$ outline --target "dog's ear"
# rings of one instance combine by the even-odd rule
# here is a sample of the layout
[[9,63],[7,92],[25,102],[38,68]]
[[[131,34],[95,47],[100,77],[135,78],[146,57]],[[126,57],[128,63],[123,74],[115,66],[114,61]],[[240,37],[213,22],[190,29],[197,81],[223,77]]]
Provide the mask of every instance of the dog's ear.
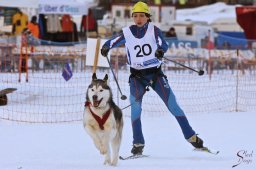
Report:
[[93,82],[95,80],[97,80],[97,78],[96,73],[93,73],[92,78]]
[[108,74],[106,74],[103,80],[105,82],[107,82],[108,78]]

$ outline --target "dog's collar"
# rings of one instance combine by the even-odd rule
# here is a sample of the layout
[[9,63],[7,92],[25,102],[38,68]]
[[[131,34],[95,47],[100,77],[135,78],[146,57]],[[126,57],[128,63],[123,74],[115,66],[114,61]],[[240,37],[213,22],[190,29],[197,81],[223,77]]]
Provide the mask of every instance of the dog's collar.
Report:
[[91,104],[90,102],[86,102],[85,105],[86,106],[88,106],[89,110],[94,118],[97,122],[98,123],[101,130],[104,130],[104,126],[103,126],[108,118],[111,112],[111,108],[110,108],[105,112],[107,113],[104,113],[102,118],[97,115],[92,111],[90,106]]

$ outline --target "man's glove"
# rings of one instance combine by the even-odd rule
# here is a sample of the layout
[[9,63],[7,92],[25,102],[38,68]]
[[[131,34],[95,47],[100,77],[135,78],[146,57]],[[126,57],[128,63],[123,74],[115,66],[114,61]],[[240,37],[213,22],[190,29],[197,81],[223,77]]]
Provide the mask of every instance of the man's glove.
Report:
[[108,55],[109,49],[107,46],[103,46],[101,49],[101,55],[105,57]]
[[163,60],[162,59],[164,55],[164,50],[159,48],[155,51],[155,55],[159,60]]

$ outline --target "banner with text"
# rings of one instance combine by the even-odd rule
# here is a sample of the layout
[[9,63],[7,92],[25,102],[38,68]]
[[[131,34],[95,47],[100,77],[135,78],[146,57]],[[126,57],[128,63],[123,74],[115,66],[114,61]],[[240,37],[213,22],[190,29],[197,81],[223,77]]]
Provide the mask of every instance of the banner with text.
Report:
[[62,14],[79,15],[87,15],[88,11],[88,9],[85,4],[82,5],[78,3],[79,4],[64,4],[66,5],[60,4],[39,4],[39,9],[38,9],[40,14]]

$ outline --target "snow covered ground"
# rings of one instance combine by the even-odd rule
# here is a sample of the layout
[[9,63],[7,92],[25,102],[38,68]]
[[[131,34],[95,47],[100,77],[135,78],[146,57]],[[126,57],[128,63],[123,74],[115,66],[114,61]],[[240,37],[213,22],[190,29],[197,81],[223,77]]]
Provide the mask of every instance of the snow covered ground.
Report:
[[[155,106],[152,102],[143,106],[143,128],[146,144],[144,153],[151,157],[134,160],[120,161],[116,168],[103,165],[104,158],[96,149],[92,141],[83,129],[83,125],[81,121],[70,123],[17,123],[0,119],[0,170],[93,170],[111,169],[126,170],[205,170],[216,169],[220,170],[235,169],[243,169],[256,170],[256,160],[255,156],[256,148],[255,122],[256,118],[256,114],[253,109],[242,112],[230,112],[217,109],[213,110],[212,107],[217,108],[228,105],[234,100],[233,81],[233,79],[227,79],[235,76],[227,73],[225,80],[221,75],[214,75],[211,81],[208,80],[208,76],[200,77],[193,74],[180,73],[168,75],[173,88],[180,100],[183,96],[178,93],[184,93],[185,99],[197,99],[196,103],[206,101],[202,106],[213,111],[200,113],[196,111],[187,113],[188,120],[193,128],[205,142],[205,146],[221,152],[217,155],[212,155],[207,153],[197,152],[193,151],[193,147],[184,139],[182,133],[178,124],[173,116],[166,112],[161,112],[161,104]],[[61,120],[61,116],[66,120],[70,120],[68,116],[73,116],[73,111],[82,116],[80,110],[83,109],[84,94],[86,83],[90,82],[91,78],[81,76],[74,72],[72,79],[66,84],[60,73],[30,74],[28,83],[22,82],[17,84],[17,75],[11,74],[6,77],[2,74],[2,86],[9,86],[13,84],[18,88],[17,92],[9,95],[10,99],[9,105],[0,109],[2,118],[32,122],[38,118],[39,122],[44,122],[44,120],[39,112],[43,112],[43,116],[49,117],[49,122],[56,119]],[[123,156],[130,155],[130,151],[132,146],[132,134],[129,114],[126,110],[124,120],[125,124],[122,143],[120,153]],[[246,81],[241,86],[247,90],[240,92],[251,102],[245,102],[243,106],[249,108],[254,106],[255,92],[254,88],[255,76],[253,73],[243,77]],[[52,103],[60,109],[67,109],[62,105],[72,106],[78,110],[73,110],[68,114],[57,114],[51,111]],[[200,107],[190,100],[183,100],[183,106],[191,105],[187,111]],[[124,88],[123,83],[127,84],[127,79],[128,75],[119,77],[124,77],[126,81],[119,81],[125,95],[129,95],[128,88]],[[21,96],[26,93],[27,99],[20,103],[15,101],[20,101],[10,96]],[[72,101],[69,105],[70,100],[65,101],[69,96],[73,96]],[[200,89],[200,94],[207,93],[207,96],[200,96],[198,89]],[[57,103],[58,97],[62,97],[61,103]],[[44,108],[48,108],[49,114],[46,114]],[[112,80],[111,87],[113,88],[115,83]],[[220,96],[221,100],[217,100],[216,96]],[[150,110],[155,113],[151,117]],[[231,167],[236,164],[240,164],[234,168]],[[232,84],[225,84],[226,80]],[[91,73],[86,71],[88,77]],[[24,105],[20,108],[16,105]],[[105,71],[98,74],[105,74]]]
[[[88,135],[85,132],[81,122],[65,124],[20,124],[0,120],[0,170],[13,170],[17,169],[26,170],[98,170],[107,169],[130,170],[208,170],[212,169],[225,170],[231,169],[252,170],[256,170],[256,137],[255,132],[256,126],[255,122],[256,118],[256,114],[251,112],[228,112],[226,113],[202,114],[191,114],[187,115],[190,122],[193,127],[204,141],[206,146],[220,151],[219,155],[212,155],[207,153],[197,152],[193,151],[191,145],[185,141],[177,123],[173,116],[167,115],[156,117],[143,117],[143,128],[146,141],[146,145],[144,153],[150,155],[150,157],[133,160],[119,161],[118,166],[114,167],[103,165],[103,156],[97,151]],[[130,154],[132,138],[130,121],[130,117],[124,117],[125,124],[121,149],[119,154],[124,156]],[[231,167],[236,164],[240,164],[234,168]]]

